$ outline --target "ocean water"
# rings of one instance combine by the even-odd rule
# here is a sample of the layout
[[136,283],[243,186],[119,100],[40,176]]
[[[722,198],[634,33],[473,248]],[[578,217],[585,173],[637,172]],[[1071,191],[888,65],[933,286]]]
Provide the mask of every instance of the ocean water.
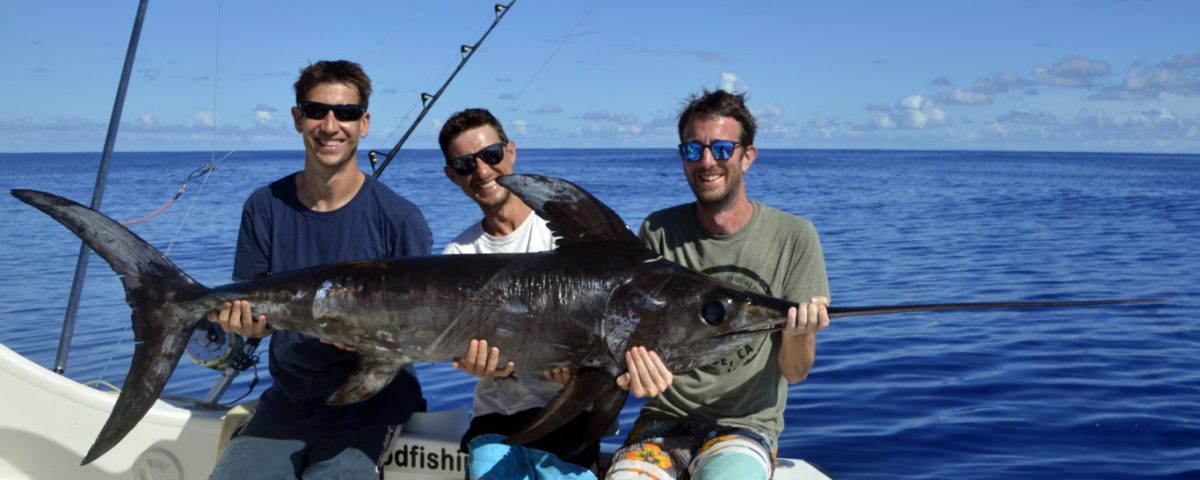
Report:
[[[817,362],[808,380],[791,387],[780,456],[805,458],[840,479],[1036,478],[1055,479],[1200,478],[1200,155],[974,152],[827,151],[763,149],[746,179],[751,198],[811,219],[821,233],[834,303],[840,306],[983,301],[1168,297],[1173,301],[1162,305],[1040,310],[922,313],[837,319],[818,338]],[[185,195],[162,214],[132,228],[203,284],[216,285],[228,282],[242,201],[255,188],[301,167],[302,152],[239,152],[223,159],[208,153],[116,153],[101,211],[119,220],[133,220],[160,208],[198,166],[220,160],[208,180],[194,179]],[[53,364],[79,242],[56,222],[6,195],[0,202],[0,342],[46,367]],[[634,229],[650,211],[691,199],[671,149],[644,150],[521,150],[518,170],[569,178],[605,201]],[[119,385],[128,367],[132,346],[121,285],[101,259],[92,257],[66,374],[81,381],[102,379]],[[385,182],[421,207],[434,233],[435,251],[481,214],[442,174],[437,151],[405,151],[383,176]],[[0,188],[38,188],[89,203],[100,154],[0,154]],[[417,366],[432,409],[469,405],[473,379],[442,364]],[[183,361],[166,390],[167,395],[203,397],[218,374]],[[224,397],[227,402],[247,392],[251,376],[246,372]],[[639,403],[633,400],[622,413],[622,428],[629,428]],[[263,381],[251,395],[258,395],[270,380],[262,366]]]

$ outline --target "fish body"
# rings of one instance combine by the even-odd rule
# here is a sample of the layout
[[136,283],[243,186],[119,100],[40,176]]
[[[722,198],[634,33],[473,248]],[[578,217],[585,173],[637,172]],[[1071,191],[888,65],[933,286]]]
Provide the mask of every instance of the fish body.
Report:
[[269,328],[293,331],[354,346],[359,356],[359,367],[327,401],[336,406],[372,397],[409,363],[447,361],[462,354],[470,339],[484,339],[502,351],[502,362],[514,360],[519,372],[537,372],[566,366],[577,373],[539,415],[508,440],[525,444],[551,432],[590,406],[594,414],[577,447],[593,442],[613,423],[627,395],[616,386],[615,377],[624,370],[624,352],[636,345],[656,351],[671,371],[682,372],[711,363],[775,329],[793,303],[743,291],[660,258],[645,248],[614,212],[582,189],[564,180],[530,175],[510,175],[499,181],[537,211],[559,238],[555,251],[537,253],[414,257],[326,265],[277,274],[263,279],[209,288],[195,281],[150,245],[116,221],[68,199],[32,190],[12,190],[13,196],[45,212],[73,231],[114,269],[125,287],[136,344],[130,369],[114,410],[82,463],[87,464],[115,446],[149,410],[174,370],[192,333],[208,314],[230,300],[250,300],[255,315],[266,314]]

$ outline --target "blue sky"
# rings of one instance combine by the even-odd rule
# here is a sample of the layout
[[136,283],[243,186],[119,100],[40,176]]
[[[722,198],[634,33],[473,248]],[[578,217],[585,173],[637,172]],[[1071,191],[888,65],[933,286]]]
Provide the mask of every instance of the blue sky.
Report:
[[[670,147],[677,143],[674,117],[684,97],[705,87],[749,91],[751,107],[760,122],[759,148],[971,149],[1081,151],[1200,152],[1200,2],[1140,0],[778,1],[772,2],[519,0],[407,143],[406,148],[436,148],[436,130],[450,113],[473,105],[492,109],[521,147]],[[436,90],[457,63],[459,44],[473,43],[492,21],[492,2],[470,0],[361,2],[259,1],[154,1],[150,3],[116,146],[117,151],[301,149],[301,143],[290,126],[291,86],[300,67],[319,59],[345,58],[361,62],[376,83],[368,148],[389,149],[420,110],[419,92]],[[0,111],[0,152],[101,151],[137,1],[25,1],[0,16],[0,55],[4,66],[4,109]]]

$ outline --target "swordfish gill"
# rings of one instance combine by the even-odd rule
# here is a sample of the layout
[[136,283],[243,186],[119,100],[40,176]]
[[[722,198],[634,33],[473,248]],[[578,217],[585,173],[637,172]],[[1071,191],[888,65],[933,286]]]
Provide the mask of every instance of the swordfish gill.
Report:
[[[366,400],[385,386],[409,363],[448,361],[461,354],[470,339],[486,339],[521,371],[537,373],[554,368],[569,367],[576,373],[541,413],[508,439],[512,443],[528,443],[550,433],[591,405],[593,416],[575,447],[579,448],[601,437],[620,412],[628,393],[616,386],[615,377],[625,370],[623,352],[637,345],[656,351],[673,372],[683,372],[714,362],[782,326],[792,302],[747,292],[663,259],[647,249],[612,210],[583,189],[565,180],[535,175],[507,175],[497,180],[542,216],[558,238],[554,251],[538,253],[434,256],[344,263],[279,273],[265,279],[208,288],[195,281],[152,246],[111,218],[70,200],[44,192],[14,189],[12,195],[49,215],[75,233],[119,274],[126,292],[136,344],[130,368],[114,408],[82,463],[92,462],[117,444],[151,408],[177,365],[195,327],[224,302],[242,298],[251,301],[255,316],[265,314],[272,329],[290,330],[356,347],[360,365],[326,402],[336,405]],[[1077,302],[1018,302],[829,308],[830,317],[934,310],[1090,305],[1152,302],[1157,300],[1098,300]]]

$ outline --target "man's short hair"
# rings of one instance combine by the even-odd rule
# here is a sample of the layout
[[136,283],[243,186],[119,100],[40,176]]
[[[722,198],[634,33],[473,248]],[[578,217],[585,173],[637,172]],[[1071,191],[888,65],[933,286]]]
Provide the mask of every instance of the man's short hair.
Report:
[[358,63],[345,60],[323,60],[309,65],[300,71],[300,75],[294,86],[297,104],[306,100],[307,94],[318,85],[331,83],[348,85],[353,87],[357,90],[359,98],[359,104],[364,107],[368,107],[370,94],[372,94],[371,81]]
[[685,128],[693,119],[720,117],[722,116],[732,118],[740,124],[741,130],[739,141],[742,145],[753,145],[756,129],[756,122],[753,116],[745,104],[747,94],[734,94],[721,90],[711,91],[704,89],[702,93],[698,95],[694,94],[689,97],[685,106],[679,115],[678,131],[681,143],[687,140],[683,138]]
[[469,108],[453,114],[447,120],[439,133],[439,144],[444,156],[449,160],[449,146],[457,136],[468,130],[483,126],[490,126],[494,128],[502,142],[506,142],[508,139],[504,130],[500,123],[488,110],[481,108]]

